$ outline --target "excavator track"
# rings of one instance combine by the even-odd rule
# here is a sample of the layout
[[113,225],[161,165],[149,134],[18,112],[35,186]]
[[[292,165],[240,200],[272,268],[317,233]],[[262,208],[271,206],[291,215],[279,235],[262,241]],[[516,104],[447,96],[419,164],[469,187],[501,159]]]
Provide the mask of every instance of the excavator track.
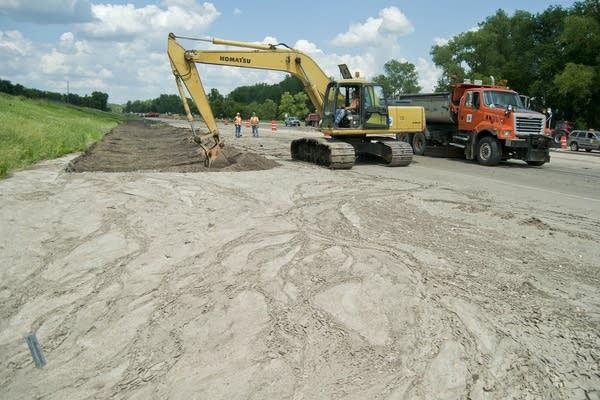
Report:
[[351,169],[355,161],[355,151],[352,145],[342,141],[326,138],[300,138],[291,142],[291,151],[292,159],[309,162],[327,167],[331,169]]
[[391,167],[405,166],[409,165],[412,161],[413,157],[413,150],[411,145],[407,143],[402,141],[392,140],[379,140],[386,148],[384,158],[386,162],[385,165]]

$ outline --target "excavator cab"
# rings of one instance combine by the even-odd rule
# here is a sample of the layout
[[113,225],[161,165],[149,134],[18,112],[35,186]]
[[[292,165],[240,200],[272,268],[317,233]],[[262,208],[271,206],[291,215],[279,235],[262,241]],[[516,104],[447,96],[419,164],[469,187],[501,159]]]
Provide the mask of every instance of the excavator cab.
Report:
[[[383,86],[353,79],[336,82],[330,82],[327,87],[324,98],[322,129],[360,130],[365,129],[388,129],[388,114],[387,105],[384,99]],[[346,109],[352,105],[352,97],[358,94],[359,102],[358,107],[354,109]],[[339,118],[336,123],[336,116]]]

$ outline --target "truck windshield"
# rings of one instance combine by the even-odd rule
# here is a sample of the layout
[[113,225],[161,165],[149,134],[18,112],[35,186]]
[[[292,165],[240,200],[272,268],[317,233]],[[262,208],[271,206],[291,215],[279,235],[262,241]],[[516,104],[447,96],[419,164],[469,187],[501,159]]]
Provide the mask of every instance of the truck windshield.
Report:
[[524,107],[518,94],[514,92],[497,91],[487,90],[484,93],[484,101],[487,106],[494,108],[494,107],[503,108],[507,107],[509,105],[515,108],[524,108]]

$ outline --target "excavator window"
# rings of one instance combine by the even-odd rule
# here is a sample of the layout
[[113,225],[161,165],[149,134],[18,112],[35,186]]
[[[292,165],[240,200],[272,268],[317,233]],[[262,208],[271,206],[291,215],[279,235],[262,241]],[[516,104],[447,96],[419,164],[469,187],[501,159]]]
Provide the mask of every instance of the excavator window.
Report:
[[388,123],[388,116],[387,105],[384,99],[385,98],[382,86],[369,84],[363,87],[363,97],[362,95],[363,106],[364,128],[375,128],[377,129],[386,128]]

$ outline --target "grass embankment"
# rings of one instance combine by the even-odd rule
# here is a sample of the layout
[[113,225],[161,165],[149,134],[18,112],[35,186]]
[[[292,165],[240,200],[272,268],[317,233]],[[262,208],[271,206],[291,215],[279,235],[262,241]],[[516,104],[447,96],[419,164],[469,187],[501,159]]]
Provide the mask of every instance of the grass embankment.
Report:
[[52,159],[72,152],[83,151],[96,141],[102,138],[104,134],[117,125],[125,118],[124,115],[91,109],[58,104],[41,100],[33,100],[0,93],[0,179],[5,177],[12,171],[26,167],[42,160]]

